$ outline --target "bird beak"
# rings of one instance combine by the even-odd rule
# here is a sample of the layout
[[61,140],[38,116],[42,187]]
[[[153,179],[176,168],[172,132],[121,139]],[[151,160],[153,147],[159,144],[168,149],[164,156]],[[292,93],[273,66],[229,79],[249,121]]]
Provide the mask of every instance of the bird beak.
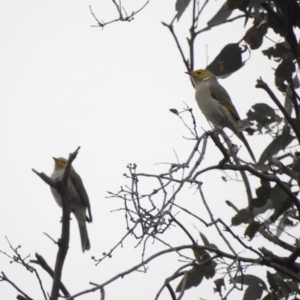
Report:
[[55,160],[53,161],[56,161],[56,158],[55,157],[51,157]]
[[185,74],[191,75],[192,72],[185,72]]

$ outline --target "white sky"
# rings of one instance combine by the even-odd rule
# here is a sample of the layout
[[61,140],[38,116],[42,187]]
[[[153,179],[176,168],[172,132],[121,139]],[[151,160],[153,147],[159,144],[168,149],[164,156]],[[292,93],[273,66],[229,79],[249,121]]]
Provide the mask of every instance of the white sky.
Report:
[[[53,266],[57,248],[42,232],[47,233],[55,239],[60,235],[60,222],[61,211],[53,199],[49,189],[31,170],[32,168],[50,175],[53,168],[52,156],[66,156],[80,145],[81,149],[74,166],[83,179],[90,198],[94,221],[88,228],[92,250],[82,255],[77,225],[72,221],[70,248],[64,270],[63,282],[72,294],[91,287],[88,282],[101,283],[132,266],[140,261],[141,248],[132,250],[137,241],[130,239],[108,259],[95,268],[90,256],[99,257],[113,247],[126,232],[124,214],[109,212],[122,206],[122,201],[105,198],[108,191],[116,192],[126,182],[122,174],[127,171],[126,165],[131,162],[138,163],[138,171],[159,173],[168,169],[168,165],[156,164],[176,162],[175,150],[182,163],[193,148],[193,142],[183,139],[188,133],[177,117],[169,112],[170,108],[182,109],[185,103],[194,108],[199,131],[210,127],[196,105],[193,90],[178,51],[168,29],[162,26],[161,21],[169,22],[175,14],[173,1],[152,1],[131,23],[117,23],[107,26],[104,30],[90,27],[96,24],[88,9],[90,4],[98,18],[108,21],[118,16],[110,0],[94,1],[5,1],[0,1],[0,97],[2,105],[0,123],[0,136],[2,143],[0,150],[2,161],[0,172],[2,199],[2,212],[0,220],[0,250],[11,253],[5,238],[7,236],[13,246],[22,245],[20,252],[33,258],[36,252],[40,254]],[[259,75],[272,86],[277,95],[282,97],[273,87],[272,63],[259,52],[273,44],[268,40],[261,49],[253,52],[245,67],[222,82],[230,94],[241,116],[245,117],[247,110],[256,102],[265,102],[275,107],[264,91],[253,88]],[[135,273],[113,283],[106,288],[107,299],[128,298],[149,300],[154,298],[165,278],[172,275],[181,264],[175,265],[179,257],[172,255],[169,259],[165,257],[150,265],[149,274]],[[225,200],[230,199],[240,208],[247,206],[243,186],[232,182],[226,184],[221,180],[222,172],[212,172],[201,178],[206,197],[211,201],[215,216],[222,216],[229,224],[234,212],[223,205]],[[205,68],[207,52],[210,63],[225,44],[239,41],[246,30],[241,21],[206,32],[199,37],[196,44],[196,68]],[[5,255],[0,255],[1,270],[22,289],[35,299],[42,299],[38,284],[31,274],[16,264],[10,264]],[[185,197],[177,200],[184,205],[189,200],[188,208],[195,207],[209,220],[194,189],[186,190]],[[200,297],[208,299],[219,299],[213,292],[211,284],[188,290],[186,297]],[[194,238],[199,239],[196,228],[211,238],[211,242],[218,244],[218,237],[213,229],[207,229],[193,221],[188,222]],[[265,147],[266,135],[247,138],[257,158]],[[176,29],[182,43],[186,43],[185,35],[189,27],[189,16],[187,11]],[[204,165],[210,165],[222,158],[210,142]],[[6,283],[0,283],[0,298],[13,299],[18,293]],[[201,29],[223,2],[214,2],[204,15]],[[175,230],[167,233],[167,237],[176,241],[174,245],[190,243],[184,235],[174,237]],[[136,10],[145,2],[123,1],[127,11]],[[51,292],[51,279],[38,267],[47,291]],[[99,299],[99,294],[89,294],[79,299]],[[246,161],[251,159],[243,146],[241,152]],[[150,244],[146,257],[155,250]],[[169,299],[168,293],[164,293],[161,299]],[[259,184],[255,180],[254,189]]]

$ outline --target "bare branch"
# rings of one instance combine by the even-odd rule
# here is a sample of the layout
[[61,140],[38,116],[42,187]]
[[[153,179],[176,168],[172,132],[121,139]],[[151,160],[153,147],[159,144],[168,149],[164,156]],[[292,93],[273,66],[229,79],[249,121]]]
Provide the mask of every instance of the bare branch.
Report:
[[0,276],[0,283],[1,281],[5,281],[7,282],[14,287],[17,291],[23,295],[26,300],[32,300],[34,299],[30,297],[24,292],[15,284],[6,276],[4,272],[1,272],[2,276]]
[[89,7],[91,13],[94,18],[98,24],[97,26],[93,25],[92,27],[99,27],[104,28],[105,26],[115,22],[121,21],[124,22],[132,22],[130,21],[134,20],[134,16],[138,14],[141,11],[148,5],[149,1],[150,0],[147,0],[145,4],[140,8],[136,11],[133,11],[129,16],[126,12],[123,6],[122,7],[120,2],[119,4],[114,0],[112,0],[113,4],[116,6],[119,17],[113,20],[107,22],[101,21],[96,17],[92,10],[91,5]]

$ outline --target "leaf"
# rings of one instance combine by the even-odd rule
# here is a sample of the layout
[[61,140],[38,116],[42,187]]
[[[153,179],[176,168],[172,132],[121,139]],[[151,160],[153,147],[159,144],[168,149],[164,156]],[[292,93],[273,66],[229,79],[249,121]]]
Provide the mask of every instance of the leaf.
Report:
[[295,137],[290,134],[290,127],[286,125],[283,129],[282,133],[275,138],[266,148],[261,155],[261,156],[258,163],[264,164],[268,159],[269,155],[271,157],[277,154],[280,150],[284,150],[294,139]]
[[[288,209],[293,205],[293,203],[286,192],[280,187],[280,186],[276,185],[272,188],[270,198],[273,204],[273,206],[275,210],[273,214],[270,218],[271,221],[274,222]],[[289,190],[290,188],[288,185],[284,183]]]
[[275,84],[278,90],[284,93],[285,92],[287,88],[287,84],[285,84],[285,79],[281,78],[277,76],[275,76]]
[[256,216],[265,212],[269,209],[272,209],[273,208],[273,204],[269,198],[264,205],[260,207],[254,207],[253,210],[253,215]]
[[270,221],[273,222],[275,222],[278,218],[279,217],[287,210],[291,207],[293,206],[293,201],[289,198],[287,198],[278,209],[277,208],[271,217],[270,216]]
[[211,72],[217,76],[222,76],[230,74],[236,71],[241,68],[244,64],[242,61],[242,55],[241,57],[242,50],[239,45],[238,43],[232,43],[226,45],[209,65],[208,65],[206,69],[210,70]]
[[261,225],[260,222],[253,221],[255,222],[251,222],[247,227],[245,231],[244,235],[249,237],[249,238],[251,241],[259,229]]
[[211,27],[216,26],[222,23],[227,20],[233,11],[234,10],[229,10],[227,5],[227,1],[225,1],[225,2],[219,10],[212,18],[212,19],[207,22],[208,27]]
[[[184,289],[185,290],[186,290],[194,286],[195,287],[199,285],[202,281],[206,270],[206,268],[203,264],[202,266],[195,266],[187,272],[186,283]],[[178,285],[176,289],[176,292],[180,292],[182,289],[184,278],[183,278]]]
[[[290,85],[288,85],[286,89],[285,98],[285,100],[284,107],[288,114],[291,115],[293,107],[294,107],[292,100],[293,93]],[[293,79],[293,83],[294,89],[296,89],[300,87],[300,83],[299,78],[297,74],[296,73]],[[287,123],[287,121],[285,118],[285,123]]]
[[290,288],[284,281],[281,277],[280,273],[273,273],[273,274],[268,271],[267,272],[267,279],[270,285],[272,290],[279,296],[283,298],[288,296],[292,291]]
[[275,122],[278,117],[273,108],[268,105],[264,103],[258,103],[254,105],[253,105],[249,111],[247,113],[247,118],[251,121],[255,121],[257,124],[257,128],[261,134],[263,128],[267,126],[273,122]]
[[254,275],[248,274],[241,276],[237,276],[235,281],[238,283],[250,286],[251,285],[259,285],[263,287],[263,289],[267,291],[268,289],[266,284],[263,280],[258,277]]
[[220,279],[216,279],[214,282],[216,286],[214,289],[214,291],[219,293],[220,294],[221,294],[221,290],[222,286],[225,288],[224,278],[218,278]]
[[178,110],[176,109],[169,109],[170,111],[171,112],[175,114],[175,115],[179,115]]
[[[284,107],[286,111],[289,115],[291,115],[293,107],[292,98],[292,91],[290,86],[288,84],[286,91]],[[285,121],[286,122],[287,122],[286,118]]]
[[[300,26],[300,19],[299,21],[300,10],[299,1],[276,1],[278,4],[278,11],[280,11],[280,15],[286,20],[289,22],[290,26]],[[286,28],[285,21],[281,22],[280,22],[275,18],[269,18],[269,22],[275,33],[279,33],[282,37],[285,37],[287,33]]]
[[293,81],[294,89],[298,89],[300,86],[300,81],[297,73],[296,73],[293,79]]
[[279,300],[275,293],[271,292],[273,293],[269,293],[261,300]]
[[299,290],[297,282],[293,281],[287,281],[286,284],[289,288],[290,290],[299,295],[300,294],[300,290]]
[[210,257],[210,255],[206,250],[198,248],[193,248],[194,256],[196,260],[200,263],[201,263],[209,259]]
[[238,9],[242,11],[246,11],[245,10],[248,6],[250,2],[250,0],[227,0],[227,5],[229,10]]
[[245,35],[244,40],[250,47],[253,50],[257,49],[262,45],[263,41],[263,39],[268,30],[268,28],[267,23],[261,23],[261,25],[252,27],[247,31]]
[[216,272],[215,267],[216,269],[217,263],[214,261],[210,261],[209,265],[206,266],[205,277],[207,279],[213,278]]
[[210,246],[210,244],[208,240],[205,236],[205,235],[200,232],[199,233],[201,238],[205,246]]
[[283,59],[289,55],[290,51],[290,46],[288,42],[281,42],[283,43],[278,43],[274,46],[262,51],[262,53],[268,57],[270,60],[272,57],[278,59]]
[[296,131],[297,129],[299,133],[300,131],[300,120],[298,119],[292,118],[293,125],[296,127]]
[[252,220],[253,216],[253,214],[249,211],[245,209],[243,209],[239,211],[238,212],[232,219],[231,222],[233,226],[237,226],[243,223],[248,223]]
[[283,215],[280,220],[277,227],[276,232],[276,237],[278,237],[278,239],[283,232],[284,232],[285,227],[289,226],[293,226],[293,221],[292,223],[288,217],[288,214],[284,215]]
[[243,300],[257,300],[261,299],[262,294],[263,292],[263,288],[261,286],[257,285],[250,285],[245,291],[244,295]]
[[176,2],[175,9],[177,12],[177,20],[179,21],[180,18],[188,6],[190,2],[190,0],[177,0]]
[[292,171],[299,173],[300,173],[300,160],[299,158],[300,154],[299,152],[295,152],[295,154],[296,160],[295,158],[294,163],[292,167]]
[[275,278],[274,279],[273,274],[268,271],[267,272],[267,279],[270,286],[272,290],[276,292],[278,290],[278,286],[277,286]]
[[[276,211],[277,210],[281,208],[282,204],[288,197],[287,193],[278,185],[277,184],[271,189],[270,198],[271,200]],[[285,184],[287,188],[289,188],[287,184]]]
[[264,185],[260,186],[260,187],[256,189],[256,192],[257,198],[261,199],[259,200],[268,199],[270,196],[271,190],[270,186],[267,186]]
[[275,71],[275,76],[281,78],[279,79],[290,80],[293,76],[293,74],[296,70],[296,68],[292,58],[290,57],[285,58],[287,59],[282,60],[282,62],[280,63]]
[[249,4],[250,7],[255,6],[257,6],[261,3],[265,2],[265,0],[251,0]]
[[258,103],[254,105],[253,104],[252,108],[255,112],[255,115],[251,118],[249,119],[259,121],[258,116],[261,117],[263,116],[261,115],[266,115],[271,117],[275,117],[276,115],[275,110],[271,107],[268,105],[264,103]]
[[263,291],[268,291],[266,284],[263,280],[256,276],[248,274],[249,275],[237,276],[236,281],[238,283],[243,284],[248,286],[248,287],[245,292],[243,300],[253,300],[260,299],[262,295]]
[[[217,264],[213,261],[209,260],[210,261],[206,261],[211,257],[209,253],[206,250],[195,247],[193,249],[195,259],[196,259],[199,264],[200,262],[200,264],[205,262],[205,268],[206,266],[205,274],[204,274],[207,279],[212,278],[215,274],[215,268]],[[205,236],[205,235],[200,232],[199,231],[202,240],[205,246],[213,247],[217,248],[213,244],[209,243],[208,239]]]
[[253,198],[251,202],[251,205],[255,208],[260,208],[265,206],[267,202],[268,199],[270,198],[271,188],[267,186],[260,186],[260,187],[256,189],[256,192],[257,198]]

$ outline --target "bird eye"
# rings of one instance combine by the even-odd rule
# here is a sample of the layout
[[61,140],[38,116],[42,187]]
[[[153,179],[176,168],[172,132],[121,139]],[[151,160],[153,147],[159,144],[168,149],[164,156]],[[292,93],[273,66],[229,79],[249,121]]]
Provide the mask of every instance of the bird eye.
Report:
[[202,72],[198,72],[196,73],[200,75],[201,73]]

